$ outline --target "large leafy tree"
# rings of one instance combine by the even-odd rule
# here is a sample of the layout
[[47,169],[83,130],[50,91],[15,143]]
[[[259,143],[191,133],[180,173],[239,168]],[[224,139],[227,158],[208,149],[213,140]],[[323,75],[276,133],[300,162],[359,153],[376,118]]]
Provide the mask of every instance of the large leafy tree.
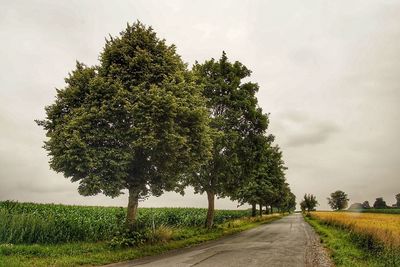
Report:
[[177,53],[173,45],[169,46],[164,40],[158,38],[152,29],[138,22],[130,25],[116,37],[109,37],[100,56],[100,64],[90,67],[78,62],[76,68],[66,79],[66,87],[58,90],[55,102],[46,108],[47,119],[37,122],[46,129],[47,140],[44,147],[49,152],[51,169],[62,173],[73,182],[79,182],[79,192],[83,195],[94,195],[100,193],[113,197],[120,195],[126,188],[129,193],[127,225],[134,226],[139,198],[145,198],[151,194],[158,196],[165,190],[172,190],[183,192],[183,178],[192,173],[210,156],[211,140],[209,136],[208,119],[208,112],[199,86],[192,81],[191,75]]
[[227,196],[231,194],[233,189],[232,184],[243,176],[243,167],[241,163],[242,156],[240,150],[246,139],[251,135],[262,133],[267,126],[267,117],[263,114],[257,104],[257,99],[255,94],[258,90],[258,84],[242,80],[250,76],[251,72],[247,67],[237,61],[233,63],[229,62],[224,51],[222,57],[218,60],[211,59],[201,64],[196,63],[193,67],[193,72],[196,77],[197,81],[203,88],[203,93],[211,116],[210,126],[213,131],[213,144],[212,157],[206,165],[203,165],[199,172],[193,176],[189,183],[193,186],[196,192],[202,193],[206,192],[208,199],[208,209],[206,225],[209,229],[213,225],[214,209],[214,202],[215,196]]
[[400,208],[400,193],[399,193],[395,195],[396,203],[396,207]]
[[349,201],[348,197],[346,193],[340,190],[338,190],[330,194],[330,198],[326,198],[328,199],[328,203],[333,210],[340,210],[345,209],[348,205],[348,201]]

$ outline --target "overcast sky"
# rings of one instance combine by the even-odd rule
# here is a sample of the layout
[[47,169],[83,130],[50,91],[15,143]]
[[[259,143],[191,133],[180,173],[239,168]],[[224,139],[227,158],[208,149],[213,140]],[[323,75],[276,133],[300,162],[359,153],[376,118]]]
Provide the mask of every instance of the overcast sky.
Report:
[[[260,84],[259,103],[264,111],[270,113],[270,132],[277,136],[276,141],[282,148],[288,169],[287,178],[298,200],[306,193],[316,194],[322,209],[328,208],[326,197],[337,188],[347,192],[352,202],[373,201],[377,197],[383,197],[390,204],[394,203],[394,195],[400,192],[400,148],[398,141],[400,134],[400,1],[224,1],[98,1],[2,1],[0,16],[0,200],[11,199],[21,201],[94,205],[126,205],[127,196],[112,199],[104,196],[82,197],[76,192],[77,185],[49,169],[48,158],[43,147],[44,132],[33,120],[45,118],[44,107],[54,101],[55,89],[64,87],[64,79],[78,60],[90,65],[96,64],[106,36],[118,34],[130,22],[138,20],[153,27],[159,36],[176,45],[179,55],[191,65],[196,60],[201,62],[212,57],[218,58],[224,49],[231,60],[239,60],[254,72],[250,80]],[[206,196],[193,195],[189,189],[185,197],[172,193],[145,201],[141,206],[184,206],[207,207]],[[217,200],[217,208],[236,208],[236,204],[227,200]]]

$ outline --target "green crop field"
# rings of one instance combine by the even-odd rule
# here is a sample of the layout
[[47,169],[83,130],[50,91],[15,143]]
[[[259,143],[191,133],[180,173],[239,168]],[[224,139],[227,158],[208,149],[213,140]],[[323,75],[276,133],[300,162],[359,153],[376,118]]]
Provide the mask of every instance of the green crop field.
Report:
[[[101,207],[73,206],[49,204],[20,203],[8,201],[0,202],[0,243],[26,244],[39,243],[46,244],[76,241],[101,241],[110,239],[121,227],[124,222],[126,209],[115,207]],[[183,227],[200,226],[204,224],[207,210],[199,208],[140,208],[138,212],[138,227],[145,228],[154,226],[158,227],[162,225],[176,227]],[[219,224],[230,219],[234,219],[250,215],[250,211],[246,210],[217,210],[215,214],[215,223]]]

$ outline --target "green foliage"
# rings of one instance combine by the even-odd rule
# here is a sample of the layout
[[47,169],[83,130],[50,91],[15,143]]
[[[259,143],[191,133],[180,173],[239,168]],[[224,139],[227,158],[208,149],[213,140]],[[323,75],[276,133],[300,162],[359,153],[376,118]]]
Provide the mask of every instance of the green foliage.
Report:
[[250,76],[251,72],[247,67],[237,61],[233,63],[229,62],[224,51],[222,57],[218,60],[211,59],[201,64],[196,63],[193,67],[193,73],[196,79],[197,83],[203,87],[203,95],[206,100],[206,105],[210,113],[210,126],[213,131],[213,144],[212,157],[207,164],[202,167],[198,175],[193,178],[190,182],[197,192],[201,192],[210,191],[217,195],[229,195],[230,189],[228,185],[240,178],[243,172],[241,160],[241,149],[244,141],[248,136],[263,132],[266,128],[268,124],[268,119],[258,106],[255,94],[258,90],[258,85],[251,82],[243,82],[244,79]]
[[[183,177],[198,169],[209,157],[211,144],[208,125],[208,114],[200,87],[193,82],[174,46],[168,46],[164,40],[159,39],[151,28],[138,22],[128,26],[119,36],[109,38],[100,56],[100,65],[89,67],[77,62],[76,68],[65,80],[67,86],[58,90],[55,102],[46,108],[47,119],[36,122],[45,129],[48,138],[44,147],[50,155],[50,167],[75,182],[79,181],[79,192],[83,195],[94,195],[100,193],[113,197],[118,196],[124,188],[134,195],[133,206],[137,205],[138,198],[145,198],[150,194],[158,196],[165,190],[175,190],[183,193]],[[129,211],[133,214],[136,209]]]
[[296,199],[295,195],[291,192],[288,184],[286,183],[285,183],[282,192],[281,190],[281,194],[277,201],[275,201],[275,204],[281,212],[293,212],[296,208]]
[[206,164],[202,165],[199,171],[188,180],[188,184],[194,187],[195,191],[200,193],[207,192],[209,204],[209,211],[206,226],[212,227],[214,196],[232,196],[236,190],[238,182],[246,176],[245,165],[255,157],[248,158],[249,154],[246,151],[248,139],[255,135],[263,134],[268,125],[268,118],[258,106],[255,94],[258,90],[258,84],[250,82],[243,82],[244,79],[250,77],[251,71],[238,61],[230,63],[224,51],[219,60],[207,60],[202,64],[196,63],[193,67],[192,72],[198,85],[203,88],[202,94],[206,100],[206,105],[210,114],[210,125],[212,132],[213,149],[211,153],[212,157]]
[[317,201],[315,196],[311,194],[306,194],[305,193],[304,198],[300,204],[301,209],[303,212],[307,210],[309,212],[315,210],[317,205],[318,205],[318,201]]
[[109,242],[110,247],[114,248],[121,247],[129,247],[138,246],[144,244],[148,239],[147,235],[147,231],[143,230],[131,231],[130,230],[125,228],[123,232],[117,233]]
[[340,210],[344,209],[348,206],[348,202],[349,200],[346,193],[340,190],[334,191],[336,192],[331,193],[330,198],[326,198],[328,199],[328,203],[334,211],[335,210]]
[[210,125],[213,131],[213,143],[212,158],[201,168],[200,172],[188,182],[200,193],[207,191],[208,195],[227,196],[242,203],[279,205],[288,210],[289,201],[292,210],[293,205],[293,195],[286,192],[288,188],[285,184],[284,169],[286,171],[279,146],[273,145],[274,137],[266,134],[269,121],[267,116],[258,105],[255,95],[259,88],[256,83],[242,81],[246,78],[250,77],[251,71],[238,61],[230,63],[224,51],[220,60],[211,59],[201,64],[196,63],[192,69],[198,83],[203,86],[203,93],[211,115]]
[[380,198],[376,198],[376,200],[373,205],[374,208],[377,209],[386,209],[388,207],[386,203],[383,199],[382,197],[378,197]]
[[400,208],[400,193],[395,196],[396,202],[396,207]]
[[[242,204],[248,203],[253,204],[265,203],[267,197],[273,196],[276,192],[275,188],[276,184],[273,184],[273,177],[271,173],[273,169],[273,156],[272,158],[273,150],[270,145],[270,140],[262,135],[259,135],[252,138],[245,148],[247,149],[246,153],[249,157],[245,171],[248,175],[244,178],[237,181],[236,187],[236,191],[232,194],[231,199],[239,201]],[[251,153],[255,153],[252,156]]]
[[[0,243],[54,243],[78,241],[89,241],[110,240],[115,236],[124,236],[125,230],[123,226],[126,209],[114,207],[93,207],[46,204],[21,203],[6,201],[0,203]],[[207,209],[193,208],[140,208],[138,212],[137,225],[137,229],[143,230],[161,226],[182,227],[189,227],[202,226],[206,218]],[[220,224],[226,221],[251,215],[249,210],[217,210],[215,214],[215,223]]]

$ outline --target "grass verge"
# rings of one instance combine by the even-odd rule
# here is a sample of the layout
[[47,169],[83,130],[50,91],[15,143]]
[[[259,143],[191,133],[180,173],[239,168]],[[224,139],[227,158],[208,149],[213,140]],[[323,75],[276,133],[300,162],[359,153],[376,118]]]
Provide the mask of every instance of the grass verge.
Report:
[[4,244],[0,245],[0,266],[82,266],[101,265],[111,263],[136,259],[146,256],[161,254],[170,250],[191,246],[243,231],[273,221],[282,217],[279,215],[271,215],[260,217],[239,219],[226,222],[211,230],[193,227],[179,228],[173,228],[170,241],[159,242],[154,244],[145,244],[138,247],[130,248],[111,248],[109,244],[105,242],[89,243],[78,242],[54,245],[18,245]]
[[335,226],[324,224],[323,222],[316,219],[305,216],[306,221],[312,226],[319,235],[321,239],[321,241],[329,251],[332,258],[336,266],[354,266],[359,267],[369,266],[373,267],[394,266],[400,266],[400,255],[396,257],[384,250],[370,250],[363,247],[359,241],[360,237],[350,231]]

